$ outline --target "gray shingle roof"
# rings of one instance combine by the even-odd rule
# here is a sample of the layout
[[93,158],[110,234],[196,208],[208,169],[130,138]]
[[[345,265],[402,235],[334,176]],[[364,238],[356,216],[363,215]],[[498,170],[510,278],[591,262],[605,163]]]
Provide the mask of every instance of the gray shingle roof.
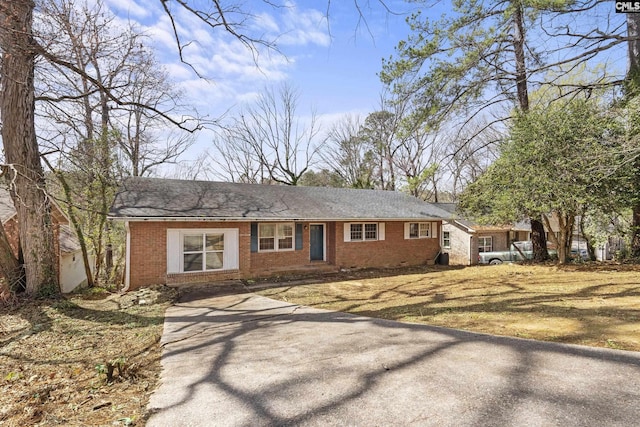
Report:
[[446,211],[450,213],[452,219],[455,219],[456,222],[462,226],[470,230],[477,226],[477,223],[463,218],[457,213],[457,203],[434,203],[437,207]]
[[109,216],[113,218],[167,218],[182,219],[193,218],[249,220],[265,219],[276,220],[337,220],[360,219],[439,219],[451,217],[449,213],[430,204],[405,194],[389,191],[267,185],[132,177],[125,180],[112,205]]
[[530,231],[531,229],[529,220],[525,220],[519,221],[514,224],[504,225],[483,225],[471,220],[466,219],[457,213],[457,203],[434,203],[435,206],[450,213],[451,219],[456,220],[454,221],[468,230],[472,230],[480,228],[485,230],[489,229],[500,230]]

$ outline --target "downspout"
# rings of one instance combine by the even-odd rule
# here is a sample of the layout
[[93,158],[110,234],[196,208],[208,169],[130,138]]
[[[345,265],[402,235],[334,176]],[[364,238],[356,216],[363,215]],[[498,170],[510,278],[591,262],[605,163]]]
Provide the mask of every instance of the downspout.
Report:
[[474,265],[479,263],[479,255],[475,255],[475,260],[473,259],[474,251],[473,249],[474,245],[473,234],[470,234],[470,238],[468,248],[468,265]]
[[130,232],[129,221],[125,221],[126,238],[125,249],[125,266],[124,287],[121,292],[128,292],[130,285],[130,270],[131,272],[130,264],[131,266],[130,259],[131,254],[130,251],[130,242],[131,244]]

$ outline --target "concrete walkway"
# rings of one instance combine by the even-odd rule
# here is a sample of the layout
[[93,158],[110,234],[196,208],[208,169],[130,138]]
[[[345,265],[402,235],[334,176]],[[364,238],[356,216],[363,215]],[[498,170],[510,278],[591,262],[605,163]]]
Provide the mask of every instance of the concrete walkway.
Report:
[[164,329],[161,385],[151,398],[150,407],[154,413],[147,426],[518,426],[631,426],[640,423],[640,353],[609,350],[491,336],[441,328],[379,320],[320,310],[280,302],[252,294],[212,296],[194,294],[191,300],[182,302],[167,311]]

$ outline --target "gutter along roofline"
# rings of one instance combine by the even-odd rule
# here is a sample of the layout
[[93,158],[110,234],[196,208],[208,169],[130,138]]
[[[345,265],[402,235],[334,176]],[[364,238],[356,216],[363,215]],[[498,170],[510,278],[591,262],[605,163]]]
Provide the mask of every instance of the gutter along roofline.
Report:
[[446,218],[435,217],[405,218],[335,218],[274,218],[266,217],[262,218],[248,217],[159,217],[149,217],[107,216],[108,219],[117,221],[142,222],[152,221],[165,222],[293,222],[307,222],[311,221],[320,222],[345,222],[368,221],[374,222],[387,221],[417,222],[426,221],[438,221],[449,220]]

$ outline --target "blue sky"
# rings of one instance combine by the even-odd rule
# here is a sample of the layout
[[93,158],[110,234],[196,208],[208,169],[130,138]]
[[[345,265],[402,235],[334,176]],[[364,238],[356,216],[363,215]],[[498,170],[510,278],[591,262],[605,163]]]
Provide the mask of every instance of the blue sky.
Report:
[[[395,45],[410,32],[404,18],[417,4],[401,0],[385,0],[384,4],[395,13],[387,11],[379,0],[338,1],[334,0],[246,0],[242,7],[251,13],[245,24],[244,33],[276,42],[282,54],[259,47],[256,58],[241,44],[223,31],[212,31],[174,2],[166,2],[173,10],[182,40],[188,44],[184,51],[185,58],[205,79],[201,78],[188,66],[179,62],[176,45],[168,17],[159,6],[158,0],[103,0],[123,22],[133,22],[149,36],[149,40],[175,83],[185,94],[184,102],[196,108],[200,114],[215,118],[228,111],[230,116],[246,103],[251,103],[267,86],[276,87],[285,81],[300,90],[298,113],[304,116],[314,111],[318,116],[322,130],[327,131],[332,124],[347,115],[357,115],[362,119],[378,108],[383,87],[377,75],[381,68],[381,60],[393,54]],[[605,69],[623,74],[626,53],[622,47],[613,52],[606,52],[600,62]],[[184,160],[192,159],[212,144],[213,132],[202,131],[197,136],[198,142]],[[585,23],[584,28],[607,27],[612,22],[590,13],[579,18]],[[435,8],[421,11],[434,18],[441,15],[447,3],[434,2]],[[538,50],[553,50],[560,41],[539,39]],[[193,4],[208,4],[207,0],[189,0]],[[278,9],[266,5],[274,2],[284,6]],[[619,23],[621,17],[614,14],[613,20]],[[362,6],[360,16],[355,4]],[[613,13],[604,4],[604,12]]]
[[[383,88],[377,75],[381,68],[381,59],[392,54],[395,46],[408,32],[404,14],[414,6],[400,0],[386,1],[387,6],[400,14],[388,13],[377,0],[360,1],[362,18],[352,1],[283,1],[285,7],[276,9],[266,6],[262,0],[251,0],[244,5],[254,16],[247,22],[246,33],[261,35],[270,40],[275,40],[282,54],[264,48],[259,50],[256,64],[251,53],[237,41],[220,31],[212,32],[179,8],[175,9],[183,41],[194,41],[185,50],[185,57],[206,80],[199,77],[186,65],[179,62],[175,43],[167,17],[158,6],[157,0],[105,0],[110,9],[122,20],[134,22],[146,33],[160,60],[169,71],[172,78],[184,91],[188,103],[196,107],[200,113],[215,117],[254,99],[267,86],[276,86],[285,81],[300,90],[299,113],[310,113],[312,108],[326,126],[345,114],[358,114],[363,117],[377,108]],[[198,138],[205,140],[209,137],[206,132]]]

